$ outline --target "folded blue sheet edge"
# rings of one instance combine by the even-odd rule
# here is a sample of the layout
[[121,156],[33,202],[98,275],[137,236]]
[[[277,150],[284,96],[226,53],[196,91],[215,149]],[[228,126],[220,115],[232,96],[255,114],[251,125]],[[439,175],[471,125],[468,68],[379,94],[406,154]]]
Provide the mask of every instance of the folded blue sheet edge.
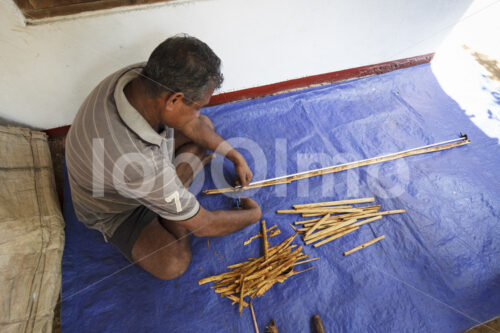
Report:
[[[261,148],[267,161],[267,172],[262,177],[275,177],[279,172],[296,173],[304,160],[317,162],[307,166],[342,163],[394,152],[456,137],[460,131],[467,133],[473,142],[468,146],[321,177],[286,185],[249,192],[261,206],[268,225],[277,224],[283,233],[269,241],[275,245],[294,232],[288,224],[296,220],[290,216],[276,215],[274,210],[291,208],[291,204],[374,196],[382,210],[407,209],[405,214],[388,216],[334,242],[318,248],[305,247],[304,252],[320,260],[309,264],[315,268],[275,286],[262,297],[253,301],[261,331],[272,317],[281,332],[309,332],[313,314],[320,315],[329,332],[402,332],[460,332],[500,314],[500,185],[500,147],[497,140],[487,137],[442,90],[428,65],[421,65],[380,75],[252,100],[207,108],[203,112],[211,118],[219,134],[239,145],[251,140]],[[74,215],[69,188],[66,180],[64,208],[66,227],[66,243],[63,259],[62,331],[149,332],[251,332],[253,328],[248,310],[240,316],[231,302],[216,295],[208,285],[198,286],[198,279],[225,271],[227,266],[262,254],[259,241],[244,247],[242,242],[259,231],[259,225],[254,225],[226,237],[192,239],[193,258],[187,273],[174,281],[160,281],[128,262],[97,232],[85,228]],[[209,196],[198,194],[199,203],[207,209],[231,208],[231,200],[224,196]],[[383,234],[387,239],[345,258],[342,252]],[[255,161],[249,151],[241,150],[253,169],[262,164],[262,160]],[[223,167],[228,180],[235,176],[232,166],[226,161]],[[215,187],[207,167],[204,189]]]

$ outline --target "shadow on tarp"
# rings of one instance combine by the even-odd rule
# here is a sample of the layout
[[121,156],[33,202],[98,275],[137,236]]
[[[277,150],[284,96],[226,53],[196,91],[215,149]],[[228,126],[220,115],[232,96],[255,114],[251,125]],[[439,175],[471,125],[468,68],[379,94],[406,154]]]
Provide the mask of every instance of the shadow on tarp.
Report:
[[[253,196],[262,206],[263,216],[269,225],[277,224],[283,233],[270,240],[275,245],[293,232],[289,224],[295,220],[295,216],[274,214],[276,209],[286,209],[297,203],[325,201],[374,195],[384,210],[405,208],[406,214],[387,216],[327,245],[318,248],[306,247],[304,251],[312,257],[319,257],[314,269],[277,285],[253,302],[261,331],[272,317],[281,332],[309,332],[311,316],[320,315],[327,330],[331,332],[398,332],[407,331],[430,332],[460,332],[500,314],[500,201],[500,146],[480,131],[457,105],[441,89],[427,64],[376,76],[259,99],[212,107],[203,111],[212,118],[218,132],[225,138],[243,137],[257,142],[266,154],[268,177],[275,177],[275,138],[286,139],[286,173],[297,172],[297,159],[323,152],[333,163],[362,159],[455,138],[460,131],[467,133],[472,141],[470,145],[441,152],[410,157],[401,162],[393,162],[315,178],[308,180],[309,197],[298,196],[304,192],[303,181],[257,191]],[[192,238],[193,260],[187,272],[174,281],[161,281],[131,265],[96,232],[85,228],[75,217],[66,181],[65,195],[66,245],[63,260],[63,284],[62,329],[71,332],[186,332],[251,332],[254,328],[247,308],[240,317],[235,306],[216,295],[208,285],[198,286],[199,279],[225,271],[226,266],[260,255],[260,244],[257,240],[245,247],[241,243],[260,230],[257,224],[223,238],[201,238]],[[231,208],[231,200],[224,196],[199,196],[200,203],[208,209]],[[386,238],[375,245],[344,258],[341,253],[384,233]],[[208,169],[204,188],[214,188]],[[235,176],[231,165],[226,163],[227,179]],[[253,169],[256,164],[247,151],[243,151]],[[407,177],[402,177],[398,170],[407,170]]]

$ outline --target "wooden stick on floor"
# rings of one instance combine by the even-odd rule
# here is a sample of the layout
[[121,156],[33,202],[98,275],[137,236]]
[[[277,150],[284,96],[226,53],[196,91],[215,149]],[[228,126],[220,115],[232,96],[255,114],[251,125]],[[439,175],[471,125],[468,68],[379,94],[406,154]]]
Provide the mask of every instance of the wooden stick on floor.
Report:
[[348,251],[344,252],[344,256],[346,256],[357,251],[373,244],[385,238],[385,235],[384,235],[364,243]]

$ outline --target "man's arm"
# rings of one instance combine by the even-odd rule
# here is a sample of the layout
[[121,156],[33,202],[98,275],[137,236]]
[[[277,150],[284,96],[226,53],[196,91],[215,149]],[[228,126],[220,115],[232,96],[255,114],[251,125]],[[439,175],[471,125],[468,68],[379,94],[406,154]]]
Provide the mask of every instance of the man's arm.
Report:
[[198,237],[215,236],[224,236],[239,230],[258,221],[262,214],[258,204],[254,201],[248,198],[241,198],[242,204],[242,210],[222,210],[208,211],[200,206],[200,210],[197,215],[188,220],[177,222],[172,222],[184,227]]
[[244,158],[241,154],[219,135],[209,126],[199,118],[196,118],[191,121],[182,128],[180,129],[182,133],[196,144],[208,150],[215,151],[219,154],[228,158],[235,165],[235,169],[240,181],[240,185],[245,186],[249,184],[253,176],[253,175]]

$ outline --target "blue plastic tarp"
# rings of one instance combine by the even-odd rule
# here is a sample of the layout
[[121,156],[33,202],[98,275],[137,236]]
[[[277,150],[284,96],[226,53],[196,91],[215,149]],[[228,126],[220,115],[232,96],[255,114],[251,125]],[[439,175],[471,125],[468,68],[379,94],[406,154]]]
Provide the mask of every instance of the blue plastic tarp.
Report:
[[[237,145],[253,141],[261,148],[266,161],[266,170],[256,173],[257,180],[319,167],[363,159],[456,138],[460,132],[467,133],[472,143],[466,146],[278,186],[261,189],[250,194],[261,206],[268,226],[277,224],[283,233],[269,241],[273,246],[293,233],[289,224],[296,220],[296,216],[275,214],[276,209],[290,209],[292,204],[374,196],[382,210],[405,209],[407,213],[387,216],[329,244],[316,248],[305,246],[304,253],[321,259],[303,266],[315,268],[277,285],[253,302],[261,331],[272,317],[281,332],[310,332],[312,315],[320,315],[328,332],[460,332],[500,314],[500,147],[497,139],[486,136],[454,101],[443,92],[428,65],[421,65],[380,75],[258,99],[206,108],[203,112],[213,119],[217,132]],[[209,285],[197,285],[199,279],[226,271],[227,266],[262,254],[260,240],[243,247],[243,242],[259,231],[258,223],[226,237],[191,239],[193,257],[189,268],[183,276],[173,281],[161,281],[126,261],[98,232],[87,229],[75,218],[68,186],[66,181],[64,211],[66,226],[66,242],[63,259],[62,330],[70,332],[253,332],[253,325],[247,308],[240,317],[236,306],[215,294]],[[207,209],[230,208],[233,200],[222,195],[210,196],[198,194],[199,201]],[[380,242],[345,258],[343,252],[382,234],[387,237]],[[264,165],[261,157],[241,149],[255,171]],[[224,167],[227,180],[235,178],[231,163],[225,162]],[[203,189],[215,187],[208,167]]]

